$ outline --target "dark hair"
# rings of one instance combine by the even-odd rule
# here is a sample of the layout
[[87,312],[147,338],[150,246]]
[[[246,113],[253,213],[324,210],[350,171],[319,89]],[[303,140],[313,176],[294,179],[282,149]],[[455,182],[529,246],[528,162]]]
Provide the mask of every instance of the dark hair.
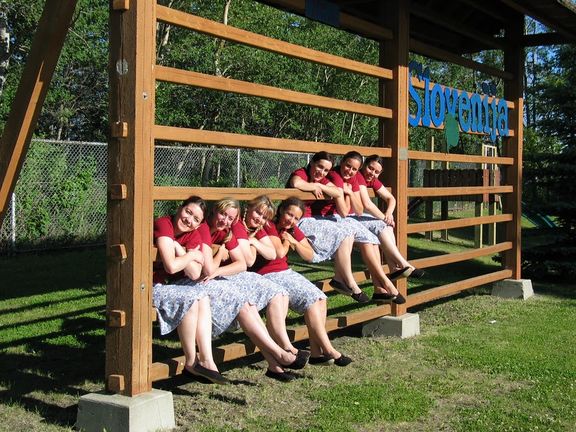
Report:
[[325,151],[322,151],[315,153],[311,159],[310,162],[307,167],[307,170],[309,170],[310,166],[311,163],[320,161],[321,160],[325,160],[329,161],[333,166],[334,162],[334,157],[329,153]]
[[363,166],[361,167],[364,168],[370,164],[370,163],[375,161],[375,162],[379,163],[383,168],[384,166],[384,159],[378,155],[374,154],[369,156],[365,159]]
[[355,151],[350,151],[346,153],[346,154],[342,156],[341,161],[340,163],[343,164],[346,160],[350,159],[354,159],[360,162],[361,166],[363,162],[363,158],[362,156],[359,152]]
[[196,204],[202,211],[205,219],[207,208],[206,204],[204,200],[198,196],[194,195],[192,195],[185,200],[181,203],[180,208],[182,208],[190,204]]
[[299,207],[303,214],[305,211],[305,205],[303,201],[296,197],[290,197],[282,201],[278,207],[276,214],[276,220],[278,220],[281,214],[287,210],[290,206],[294,206]]

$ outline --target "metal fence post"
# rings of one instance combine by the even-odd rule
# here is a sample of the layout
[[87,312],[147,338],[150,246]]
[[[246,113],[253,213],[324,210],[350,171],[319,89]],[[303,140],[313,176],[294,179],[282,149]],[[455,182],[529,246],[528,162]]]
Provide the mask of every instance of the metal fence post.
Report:
[[10,217],[11,237],[11,241],[12,251],[15,252],[16,250],[16,194],[13,192],[11,195],[11,210]]
[[237,173],[236,186],[239,187],[240,187],[240,172],[241,150],[239,147],[237,150]]

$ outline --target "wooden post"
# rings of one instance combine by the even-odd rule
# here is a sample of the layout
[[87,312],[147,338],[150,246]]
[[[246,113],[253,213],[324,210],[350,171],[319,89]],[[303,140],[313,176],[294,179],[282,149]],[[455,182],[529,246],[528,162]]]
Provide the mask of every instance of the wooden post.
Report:
[[[408,200],[407,194],[408,178],[408,88],[409,72],[408,68],[409,54],[409,16],[410,2],[403,0],[395,0],[381,4],[380,13],[383,22],[383,26],[392,30],[394,39],[380,43],[380,65],[393,71],[393,80],[380,81],[380,103],[393,111],[392,119],[380,122],[379,136],[380,146],[390,146],[393,154],[384,172],[385,183],[390,187],[397,201],[395,234],[398,244],[398,248],[401,254],[407,256],[407,230],[408,216],[407,212]],[[406,305],[394,305],[392,309],[392,315],[399,316],[406,313]],[[397,282],[397,289],[405,296],[407,291],[407,283],[404,278]]]
[[0,143],[0,227],[8,207],[10,197],[14,189],[22,166],[44,101],[76,7],[76,0],[62,0],[56,5],[51,2],[46,2],[28,57],[25,68],[13,101],[8,119],[5,125]]
[[513,270],[512,279],[521,279],[521,222],[522,210],[521,206],[522,186],[523,120],[523,88],[524,66],[524,49],[520,42],[524,32],[524,16],[520,14],[510,20],[506,33],[506,45],[504,56],[505,71],[512,73],[515,78],[505,82],[504,98],[515,103],[515,108],[509,115],[509,127],[515,131],[514,136],[504,140],[503,147],[503,155],[514,158],[514,164],[506,168],[506,184],[512,185],[514,189],[513,193],[503,195],[503,212],[513,214],[513,221],[506,225],[506,241],[512,241],[513,248],[505,253],[503,262],[506,269]]
[[154,144],[151,131],[154,123],[155,82],[154,78],[155,48],[155,1],[133,0],[128,3],[110,2],[110,55],[109,60],[110,102],[109,117],[111,134],[108,145],[108,183],[109,187],[107,237],[108,259],[107,268],[106,386],[108,391],[133,396],[151,390],[150,368],[151,364],[151,345],[152,244],[153,201],[152,197]]

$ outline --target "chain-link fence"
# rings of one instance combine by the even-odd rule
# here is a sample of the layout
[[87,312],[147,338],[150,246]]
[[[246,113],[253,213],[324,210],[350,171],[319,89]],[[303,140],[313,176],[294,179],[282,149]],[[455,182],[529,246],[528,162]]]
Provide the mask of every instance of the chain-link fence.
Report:
[[[51,140],[33,140],[22,169],[5,218],[0,229],[0,253],[57,248],[104,243],[106,225],[107,148],[105,143],[82,142],[67,142]],[[283,187],[291,171],[307,164],[310,154],[269,151],[161,145],[155,148],[155,181],[156,185],[243,187]],[[174,203],[158,202],[155,209],[156,214],[162,214],[175,206]]]
[[[106,220],[107,148],[105,143],[44,140],[33,140],[10,203],[9,208],[0,230],[0,254],[20,251],[50,249],[84,245],[103,244],[105,240]],[[179,186],[259,187],[282,188],[291,172],[308,163],[311,154],[243,149],[232,149],[175,145],[157,145],[155,152],[155,184]],[[410,186],[422,187],[422,174],[427,165],[425,161],[411,160],[410,165]],[[155,215],[167,214],[178,205],[173,202],[156,202]],[[471,168],[471,164],[452,164],[451,168]],[[467,206],[462,203],[451,203],[451,206]]]

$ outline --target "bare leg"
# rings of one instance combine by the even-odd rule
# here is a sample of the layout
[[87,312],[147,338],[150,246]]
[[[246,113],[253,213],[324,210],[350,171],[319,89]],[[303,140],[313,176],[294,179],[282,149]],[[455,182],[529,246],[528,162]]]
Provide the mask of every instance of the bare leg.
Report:
[[335,275],[334,279],[345,284],[347,286],[352,289],[354,293],[360,293],[361,291],[356,282],[353,276],[352,269],[351,256],[353,245],[353,235],[343,240],[334,257],[335,265]]
[[359,245],[363,260],[367,266],[369,271],[372,276],[374,286],[377,293],[388,292],[394,295],[398,295],[398,291],[392,282],[389,280],[384,271],[381,264],[381,260],[378,247],[376,245],[368,244],[359,244]]
[[274,296],[267,307],[266,314],[266,326],[271,337],[278,345],[284,349],[296,354],[298,351],[292,344],[287,334],[286,323],[286,317],[288,312],[289,302],[289,297],[279,294]]
[[178,333],[185,357],[185,367],[191,371],[196,359],[196,344],[195,346],[197,328],[198,314],[198,301],[196,301],[188,311],[180,323],[177,328]]
[[401,254],[396,245],[396,241],[392,227],[388,226],[381,231],[378,237],[381,243],[380,245],[381,249],[389,268],[390,272],[407,267],[412,267],[406,259]]
[[211,334],[212,330],[212,321],[210,303],[209,297],[207,296],[198,301],[198,318],[196,335],[196,339],[198,347],[198,363],[204,367],[211,370],[218,371],[218,369],[214,361],[212,351],[212,338]]
[[255,307],[246,303],[238,314],[238,320],[245,333],[260,350],[268,363],[268,369],[274,372],[283,372],[281,365],[286,365],[294,361],[296,357],[294,354],[287,352],[275,343],[268,333]]
[[341,355],[332,345],[325,328],[326,320],[327,307],[325,298],[316,302],[307,309],[304,314],[305,321],[308,328],[311,351],[312,356],[317,357],[324,355],[334,358],[339,358]]

